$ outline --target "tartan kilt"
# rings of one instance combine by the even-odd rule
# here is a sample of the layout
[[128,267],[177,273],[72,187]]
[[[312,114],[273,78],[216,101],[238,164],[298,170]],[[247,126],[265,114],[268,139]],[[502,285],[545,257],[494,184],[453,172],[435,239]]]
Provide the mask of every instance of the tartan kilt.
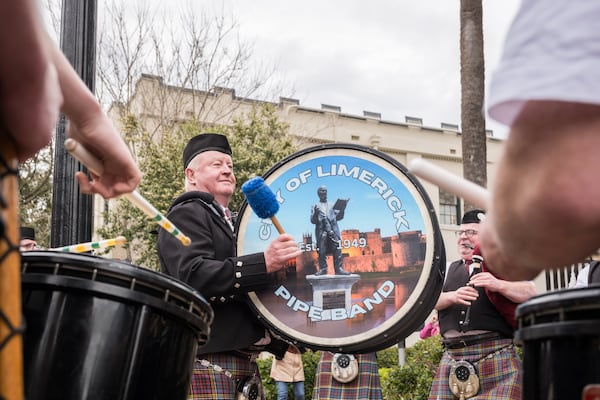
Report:
[[[522,364],[515,347],[503,351],[489,359],[481,360],[475,367],[480,383],[480,387],[476,396],[469,398],[476,400],[494,400],[498,399],[517,400],[522,399]],[[444,352],[429,395],[429,400],[456,400],[449,387],[449,376],[452,360],[464,360],[474,363],[486,356],[512,343],[512,339],[499,339],[470,346],[460,349],[451,349]]]
[[[237,395],[236,384],[238,380],[255,374],[260,380],[260,372],[256,363],[243,358],[221,353],[215,353],[213,354],[203,354],[195,361],[187,398],[189,400],[235,400]],[[206,367],[200,364],[200,358],[207,360],[213,365],[217,365],[233,374],[233,379],[228,376],[223,372],[217,372],[211,367]],[[262,399],[264,400],[264,393]]]
[[347,399],[358,400],[382,400],[382,394],[377,362],[376,353],[354,354],[358,362],[359,373],[356,379],[347,383],[341,383],[333,379],[331,372],[331,364],[333,357],[332,352],[322,351],[316,373],[312,399],[315,400]]

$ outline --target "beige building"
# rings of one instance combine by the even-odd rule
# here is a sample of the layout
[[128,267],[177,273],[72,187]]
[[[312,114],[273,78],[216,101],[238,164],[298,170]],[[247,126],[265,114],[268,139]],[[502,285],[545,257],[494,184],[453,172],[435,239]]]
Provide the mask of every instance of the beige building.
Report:
[[[462,161],[461,134],[458,125],[443,123],[438,127],[424,126],[420,117],[406,116],[404,121],[390,121],[383,118],[381,114],[373,111],[364,111],[362,115],[346,114],[339,106],[323,104],[318,108],[302,106],[298,100],[281,97],[279,103],[275,104],[279,118],[289,124],[291,134],[295,136],[301,148],[326,143],[348,143],[370,147],[386,153],[405,166],[414,158],[423,158],[458,176],[462,176]],[[150,132],[160,132],[161,125],[177,123],[190,118],[222,124],[230,124],[233,118],[246,114],[261,101],[237,97],[233,89],[217,88],[209,92],[185,89],[164,84],[160,77],[143,75],[136,84],[135,92],[128,106],[129,112],[144,120],[145,126]],[[437,185],[420,180],[435,209],[446,248],[446,257],[448,262],[458,259],[455,232],[463,210],[463,200],[440,189]],[[493,132],[487,131],[487,169],[488,185],[493,182],[497,163],[504,141],[493,136]],[[122,107],[113,107],[110,112],[117,125]],[[104,206],[99,199],[95,223],[102,224],[101,211]],[[544,291],[546,285],[542,275],[536,281],[539,291]]]

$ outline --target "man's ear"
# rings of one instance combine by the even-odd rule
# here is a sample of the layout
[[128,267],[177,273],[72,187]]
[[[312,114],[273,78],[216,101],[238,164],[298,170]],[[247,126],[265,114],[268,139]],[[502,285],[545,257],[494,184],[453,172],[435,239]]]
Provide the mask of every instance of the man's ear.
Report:
[[191,168],[187,167],[185,170],[186,181],[189,183],[194,183],[194,177],[195,171]]

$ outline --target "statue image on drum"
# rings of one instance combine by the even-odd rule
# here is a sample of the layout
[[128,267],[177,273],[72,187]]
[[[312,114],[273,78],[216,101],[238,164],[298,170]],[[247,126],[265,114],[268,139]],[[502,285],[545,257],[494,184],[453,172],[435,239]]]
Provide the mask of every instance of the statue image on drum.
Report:
[[327,190],[326,186],[318,186],[317,193],[320,201],[312,206],[310,219],[311,223],[315,225],[315,239],[317,243],[318,261],[319,270],[314,275],[327,275],[327,254],[333,255],[333,264],[336,275],[350,275],[350,272],[345,271],[343,268],[342,252],[340,246],[341,236],[337,221],[343,219],[345,211],[346,205],[349,199],[338,199],[335,204],[331,203],[327,201]]

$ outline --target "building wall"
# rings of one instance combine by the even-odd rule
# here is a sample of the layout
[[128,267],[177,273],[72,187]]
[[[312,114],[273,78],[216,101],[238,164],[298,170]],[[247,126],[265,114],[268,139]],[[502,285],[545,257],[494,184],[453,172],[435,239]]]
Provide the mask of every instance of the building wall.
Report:
[[[461,135],[458,125],[443,123],[438,127],[423,126],[421,118],[407,116],[404,121],[388,121],[376,112],[364,111],[362,116],[344,113],[339,106],[321,104],[321,108],[304,107],[297,99],[281,98],[278,103],[271,103],[277,107],[278,117],[289,124],[291,133],[301,148],[327,143],[348,143],[371,147],[387,154],[405,166],[414,158],[423,158],[458,176],[462,176],[462,158]],[[160,131],[161,125],[176,123],[191,118],[203,121],[213,121],[222,124],[231,124],[234,118],[246,114],[261,101],[237,97],[234,89],[216,88],[209,92],[184,89],[166,85],[159,76],[143,75],[136,84],[135,94],[126,106],[129,112],[143,119],[150,131]],[[493,136],[492,132],[487,133],[487,167],[488,187],[493,181],[497,164],[504,141]],[[458,226],[453,224],[439,224],[445,245],[447,262],[459,259],[454,232]],[[420,180],[435,210],[439,214],[439,189],[437,185]],[[109,113],[117,125],[125,106],[114,105]],[[101,223],[101,206],[95,223]]]

